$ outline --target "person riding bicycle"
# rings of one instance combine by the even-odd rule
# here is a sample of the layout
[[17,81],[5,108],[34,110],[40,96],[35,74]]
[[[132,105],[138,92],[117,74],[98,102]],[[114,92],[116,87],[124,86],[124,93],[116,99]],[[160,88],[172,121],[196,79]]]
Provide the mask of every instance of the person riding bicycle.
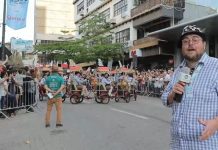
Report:
[[76,90],[79,89],[77,90],[82,90],[81,95],[87,97],[88,99],[88,91],[86,85],[87,80],[82,77],[80,72],[75,72],[75,75],[74,75],[72,80],[74,85],[75,85]]
[[107,74],[102,74],[101,78],[101,82],[105,90],[108,89],[105,87],[110,87],[109,90],[108,94],[110,97],[113,89],[112,82],[109,78],[109,74],[105,73]]

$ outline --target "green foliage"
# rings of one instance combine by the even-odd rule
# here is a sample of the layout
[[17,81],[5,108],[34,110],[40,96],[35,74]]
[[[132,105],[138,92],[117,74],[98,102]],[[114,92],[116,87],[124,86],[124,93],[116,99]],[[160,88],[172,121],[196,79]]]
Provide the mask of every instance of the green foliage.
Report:
[[52,58],[49,59],[61,60],[72,59],[77,63],[93,61],[97,60],[99,58],[106,61],[111,59],[116,60],[117,60],[121,59],[123,54],[122,49],[123,49],[123,45],[119,43],[111,43],[109,39],[110,38],[112,38],[111,34],[112,34],[110,25],[105,21],[105,19],[104,15],[100,14],[93,14],[90,18],[82,20],[80,25],[79,32],[81,33],[82,37],[81,39],[76,39],[71,41],[59,42],[51,44],[43,44],[37,45],[35,46],[35,50],[39,52],[45,52],[48,54],[52,54]]

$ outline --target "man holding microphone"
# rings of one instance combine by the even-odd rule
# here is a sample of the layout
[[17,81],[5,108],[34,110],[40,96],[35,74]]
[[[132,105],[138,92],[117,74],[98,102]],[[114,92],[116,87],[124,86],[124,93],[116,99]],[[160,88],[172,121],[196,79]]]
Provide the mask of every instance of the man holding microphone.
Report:
[[210,57],[206,54],[206,37],[203,31],[199,28],[194,25],[189,25],[184,28],[181,36],[179,42],[179,47],[181,50],[184,60],[175,71],[170,82],[161,97],[164,105],[172,108],[171,135],[171,141],[170,148],[173,150],[218,150],[218,59]]

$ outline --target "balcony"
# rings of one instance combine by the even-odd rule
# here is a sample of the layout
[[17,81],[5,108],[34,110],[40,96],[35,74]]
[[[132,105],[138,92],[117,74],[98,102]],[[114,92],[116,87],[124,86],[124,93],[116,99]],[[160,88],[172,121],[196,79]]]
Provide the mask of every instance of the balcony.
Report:
[[179,8],[184,8],[185,2],[185,0],[163,0],[165,1],[161,0],[148,0],[144,2],[131,10],[131,17],[133,17],[142,13],[142,12],[154,9],[159,6],[162,5],[163,5],[170,7],[174,7],[172,6]]
[[185,1],[183,0],[176,0],[178,1],[170,0],[164,0],[166,1],[160,0],[148,0],[141,4],[131,10],[131,17],[135,18],[134,21],[133,25],[136,26],[140,25],[144,23],[152,21],[157,19],[164,18],[166,19],[170,18],[174,18],[175,20],[179,20],[183,18],[183,10]]

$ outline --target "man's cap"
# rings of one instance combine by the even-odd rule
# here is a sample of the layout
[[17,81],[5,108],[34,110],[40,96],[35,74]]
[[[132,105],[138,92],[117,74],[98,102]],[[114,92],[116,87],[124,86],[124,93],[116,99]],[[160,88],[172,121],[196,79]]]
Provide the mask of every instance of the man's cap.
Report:
[[188,25],[184,27],[179,41],[178,46],[180,49],[182,45],[182,41],[186,35],[195,34],[199,36],[204,40],[202,41],[206,41],[206,36],[204,32],[201,28],[196,26],[197,25]]

